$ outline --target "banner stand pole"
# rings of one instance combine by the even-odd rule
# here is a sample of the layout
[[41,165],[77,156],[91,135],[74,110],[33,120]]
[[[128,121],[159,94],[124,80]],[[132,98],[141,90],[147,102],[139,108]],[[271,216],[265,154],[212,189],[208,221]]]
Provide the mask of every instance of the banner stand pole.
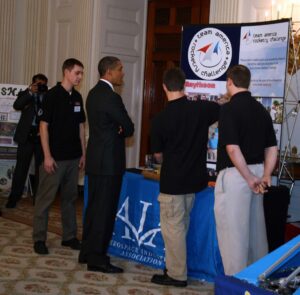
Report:
[[[282,125],[285,121],[286,125],[288,138],[283,152],[282,154],[280,150],[279,165],[279,170],[277,183],[278,185],[284,181],[283,176],[284,171],[288,177],[289,181],[291,181],[290,190],[290,194],[291,196],[295,183],[295,176],[290,170],[287,159],[291,153],[291,142],[293,138],[294,133],[300,106],[299,93],[299,87],[297,87],[297,100],[292,101],[288,101],[288,94],[290,93],[291,83],[293,78],[293,74],[296,74],[299,68],[297,62],[297,56],[299,56],[299,52],[300,42],[298,42],[298,47],[296,48],[295,40],[295,36],[299,34],[300,29],[293,31],[293,23],[291,19],[290,24],[290,37],[292,41],[289,45],[289,53],[290,51],[290,46],[292,46],[292,57],[293,63],[289,80],[286,87],[284,101],[284,109]],[[288,113],[287,111],[287,104],[290,104],[294,106]],[[293,118],[292,127],[290,131],[289,124],[289,118]]]

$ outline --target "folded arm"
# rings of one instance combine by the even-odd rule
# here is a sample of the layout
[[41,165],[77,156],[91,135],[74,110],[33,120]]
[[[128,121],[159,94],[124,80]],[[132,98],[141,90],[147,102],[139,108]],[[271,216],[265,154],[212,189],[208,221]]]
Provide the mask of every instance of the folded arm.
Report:
[[33,103],[33,97],[31,93],[30,93],[28,89],[24,91],[19,93],[19,94],[13,105],[14,109],[20,111],[22,110],[30,104]]

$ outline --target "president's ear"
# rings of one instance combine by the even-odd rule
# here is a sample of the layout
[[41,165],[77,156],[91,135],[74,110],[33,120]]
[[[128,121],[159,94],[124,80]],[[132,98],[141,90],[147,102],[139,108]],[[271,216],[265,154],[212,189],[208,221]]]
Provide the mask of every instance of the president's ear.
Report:
[[167,93],[167,91],[168,91],[166,86],[163,82],[163,85],[162,85],[165,92]]

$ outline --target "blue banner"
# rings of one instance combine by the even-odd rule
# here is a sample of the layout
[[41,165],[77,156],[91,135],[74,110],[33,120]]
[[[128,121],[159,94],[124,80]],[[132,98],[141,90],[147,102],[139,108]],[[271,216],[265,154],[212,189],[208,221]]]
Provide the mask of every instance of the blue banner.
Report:
[[[152,267],[161,269],[165,268],[165,257],[164,244],[160,229],[159,204],[158,200],[159,188],[159,183],[156,181],[145,179],[142,175],[133,173],[126,172],[123,178],[122,186],[113,235],[108,252],[113,255],[138,262]],[[217,241],[213,208],[214,204],[214,192],[213,188],[208,188],[196,194],[194,206],[191,212],[190,226],[187,238],[187,254],[188,276],[209,281],[213,281],[216,276],[224,273],[220,254]],[[88,196],[87,176],[85,181],[84,202],[86,208]]]
[[160,229],[159,205],[157,198],[159,192],[159,188],[156,182],[144,179],[142,175],[130,173],[125,173],[123,180],[114,232],[111,242],[109,252],[114,255],[130,259],[156,268],[164,268],[164,245]]
[[[127,172],[124,176],[114,231],[109,250],[111,254],[136,261],[152,267],[163,269],[165,266],[164,255],[164,244],[160,230],[159,203],[157,199],[159,192],[159,182],[146,179],[141,175]],[[188,268],[188,275],[195,278],[213,281],[215,276],[223,273],[223,268],[219,251],[216,234],[213,208],[214,204],[214,195],[212,187],[207,189],[197,194],[194,206],[191,215],[190,226],[187,238]]]

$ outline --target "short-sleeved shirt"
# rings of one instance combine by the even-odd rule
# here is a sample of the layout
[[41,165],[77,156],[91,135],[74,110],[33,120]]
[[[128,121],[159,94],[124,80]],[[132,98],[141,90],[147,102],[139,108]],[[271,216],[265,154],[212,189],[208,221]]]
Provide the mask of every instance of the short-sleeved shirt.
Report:
[[175,100],[169,101],[165,109],[154,118],[152,122],[151,137],[151,147],[153,153],[163,153],[163,160],[160,178],[160,192],[173,195],[192,193],[198,192],[207,186],[208,179],[206,165],[208,134],[208,129],[211,124],[218,120],[219,112],[219,105],[213,102],[205,101],[190,101],[185,96]]
[[51,155],[56,160],[72,160],[81,157],[82,151],[80,137],[80,123],[85,122],[85,113],[84,113],[82,97],[79,92],[74,89],[73,88],[71,93],[67,92],[59,83],[47,92],[43,100],[42,107],[43,111],[39,119],[48,123],[49,143]]
[[233,95],[230,101],[222,106],[220,111],[219,128],[219,136],[217,162],[217,170],[219,171],[227,167],[234,167],[226,151],[226,145],[237,145],[239,146],[247,164],[258,164],[264,162],[264,156],[265,148],[277,145],[276,138],[271,117],[267,110],[263,106],[263,105],[254,99],[249,91],[244,91]]

